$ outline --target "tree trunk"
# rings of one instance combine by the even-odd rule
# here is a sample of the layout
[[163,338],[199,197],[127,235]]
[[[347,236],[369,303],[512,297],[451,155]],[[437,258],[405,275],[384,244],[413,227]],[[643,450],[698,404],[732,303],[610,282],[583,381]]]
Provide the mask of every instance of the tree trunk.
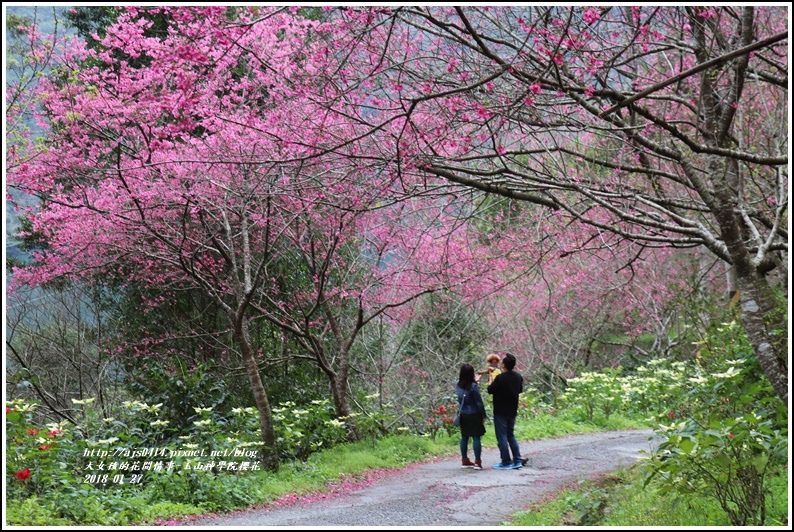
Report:
[[[762,369],[783,402],[787,405],[788,393],[787,353],[775,342],[769,331],[778,325],[774,322],[775,301],[773,293],[761,268],[761,260],[769,257],[758,257],[755,262],[746,243],[751,240],[751,232],[742,215],[746,195],[738,159],[732,157],[711,155],[707,159],[707,172],[713,183],[715,201],[710,206],[719,227],[721,236],[731,260],[737,284],[743,325]],[[737,58],[730,66],[731,82],[725,87],[715,81],[716,70],[709,69],[701,74],[701,93],[705,118],[702,127],[708,144],[716,148],[731,149],[736,141],[733,136],[736,114],[744,87],[750,55],[746,54]],[[752,42],[755,31],[755,12],[753,7],[747,6],[742,11],[737,46],[747,46]],[[693,11],[693,27],[698,27],[698,44],[695,50],[699,63],[708,62],[711,44],[706,37],[708,23],[698,20]]]
[[244,365],[246,370],[259,414],[260,427],[263,445],[262,454],[263,466],[266,470],[277,471],[279,467],[279,463],[272,414],[267,394],[259,373],[253,349],[251,345],[247,324],[243,316],[234,316],[234,337],[240,348]]
[[775,349],[774,339],[770,336],[767,324],[771,322],[770,313],[774,307],[774,301],[769,287],[765,279],[751,271],[747,276],[739,275],[740,297],[743,323],[750,341],[756,353],[760,366],[784,404],[788,405],[788,373],[786,353],[779,349]]
[[351,415],[352,411],[346,393],[347,379],[340,378],[339,375],[326,372],[328,376],[335,407],[335,412],[338,418],[344,419],[345,424],[348,431],[349,438],[353,441],[357,441],[361,439],[360,433]]
[[[742,321],[761,368],[784,403],[788,405],[788,372],[786,354],[779,348],[775,348],[775,343],[769,332],[767,324],[772,325],[772,313],[775,307],[774,297],[766,280],[754,265],[749,252],[741,235],[740,222],[734,209],[738,207],[726,179],[715,178],[715,196],[719,203],[718,207],[713,210],[719,224],[722,236],[732,260],[740,297]],[[712,165],[713,170],[722,165]]]
[[[313,341],[305,345],[312,351],[319,368],[325,373],[329,381],[335,409],[336,416],[344,421],[348,432],[348,437],[353,441],[359,441],[361,437],[353,417],[351,417],[352,411],[346,394],[348,381],[349,367],[349,349],[343,346],[337,358],[338,362],[338,372],[333,368],[320,341]],[[333,323],[333,319],[329,320]]]

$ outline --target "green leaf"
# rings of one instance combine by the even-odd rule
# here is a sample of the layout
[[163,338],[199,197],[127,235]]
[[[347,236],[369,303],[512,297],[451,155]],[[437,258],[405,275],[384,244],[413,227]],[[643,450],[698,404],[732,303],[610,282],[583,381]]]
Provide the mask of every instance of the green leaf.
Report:
[[769,454],[762,454],[754,457],[751,461],[752,464],[755,468],[758,474],[763,474],[769,460]]
[[697,442],[690,437],[681,438],[680,446],[683,451],[687,454],[689,454],[695,449]]
[[722,467],[726,468],[730,468],[732,464],[732,460],[731,460],[730,456],[723,452],[715,454],[714,460]]

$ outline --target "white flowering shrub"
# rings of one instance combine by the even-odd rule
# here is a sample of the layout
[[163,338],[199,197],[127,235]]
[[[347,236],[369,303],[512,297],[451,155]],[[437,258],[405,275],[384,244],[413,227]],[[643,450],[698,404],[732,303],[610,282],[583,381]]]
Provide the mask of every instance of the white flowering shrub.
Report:
[[767,489],[765,483],[770,473],[787,463],[788,429],[787,410],[761,372],[745,334],[739,325],[732,322],[716,330],[715,335],[706,342],[716,353],[701,349],[701,356],[711,364],[708,370],[698,367],[687,379],[693,384],[686,397],[687,410],[672,411],[659,416],[660,423],[656,432],[666,439],[644,465],[648,474],[646,485],[654,479],[662,479],[660,491],[676,493],[684,497],[695,495],[715,498],[735,526],[761,526],[765,522]]

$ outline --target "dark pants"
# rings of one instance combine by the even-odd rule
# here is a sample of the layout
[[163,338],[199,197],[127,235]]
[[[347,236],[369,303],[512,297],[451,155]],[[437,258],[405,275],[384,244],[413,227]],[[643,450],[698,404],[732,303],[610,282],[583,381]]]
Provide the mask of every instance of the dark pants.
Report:
[[478,414],[460,414],[461,424],[461,438],[460,442],[461,458],[467,458],[468,445],[468,441],[471,437],[473,444],[473,448],[475,461],[481,460],[481,437],[485,432],[482,415]]
[[514,434],[514,430],[516,417],[493,415],[495,435],[500,453],[502,464],[507,465],[512,464],[520,460],[521,456],[518,443]]

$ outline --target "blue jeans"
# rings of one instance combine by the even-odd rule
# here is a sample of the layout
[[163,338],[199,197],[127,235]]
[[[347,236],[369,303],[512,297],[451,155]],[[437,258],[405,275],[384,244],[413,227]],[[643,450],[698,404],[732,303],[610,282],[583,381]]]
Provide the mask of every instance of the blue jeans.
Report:
[[514,430],[516,418],[507,416],[494,415],[493,419],[495,435],[500,453],[502,465],[509,465],[521,459],[519,446],[514,434]]
[[[473,436],[471,437],[473,444],[473,449],[475,461],[479,461],[481,458],[481,438],[477,436]],[[468,443],[469,437],[461,436],[460,442],[461,458],[467,458],[468,447]]]

